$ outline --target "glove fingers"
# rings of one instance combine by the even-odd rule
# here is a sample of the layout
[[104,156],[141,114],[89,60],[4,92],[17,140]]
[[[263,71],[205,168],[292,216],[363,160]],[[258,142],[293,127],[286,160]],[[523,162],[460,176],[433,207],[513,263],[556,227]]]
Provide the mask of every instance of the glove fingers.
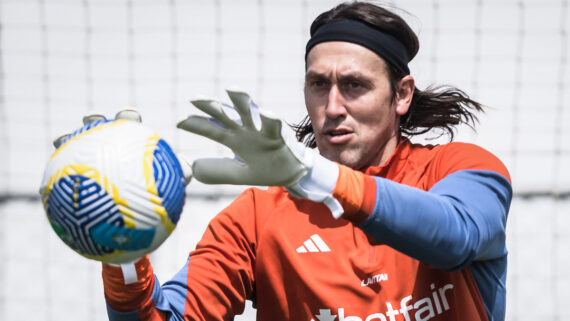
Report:
[[280,137],[281,136],[282,122],[278,119],[272,118],[267,116],[263,114],[260,114],[261,120],[262,125],[261,130],[262,135],[272,139],[276,139]]
[[230,98],[235,109],[239,114],[241,119],[244,126],[250,128],[256,128],[252,116],[251,106],[252,102],[250,96],[246,93],[242,91],[234,90],[227,90],[227,93]]
[[70,134],[66,134],[62,135],[53,140],[53,144],[56,149],[60,147],[63,142]]
[[177,124],[177,127],[185,130],[208,138],[220,143],[224,144],[224,141],[228,134],[227,129],[218,125],[212,120],[208,118],[196,115],[192,115]]
[[196,100],[192,100],[191,103],[200,110],[211,116],[218,121],[224,126],[228,128],[234,128],[240,126],[230,118],[226,114],[223,110],[221,103],[215,100],[203,99]]
[[248,180],[247,168],[244,164],[239,162],[234,159],[224,158],[220,159],[210,158],[200,159],[194,161],[192,168],[193,176],[197,180],[206,184],[226,184],[247,185],[251,183],[243,180]]
[[83,119],[83,124],[85,125],[101,120],[105,120],[106,118],[104,115],[96,113],[97,114],[92,114],[84,116]]
[[142,118],[139,112],[135,109],[134,109],[128,108],[130,109],[125,109],[118,112],[115,117],[117,119],[126,119],[138,122],[142,122]]

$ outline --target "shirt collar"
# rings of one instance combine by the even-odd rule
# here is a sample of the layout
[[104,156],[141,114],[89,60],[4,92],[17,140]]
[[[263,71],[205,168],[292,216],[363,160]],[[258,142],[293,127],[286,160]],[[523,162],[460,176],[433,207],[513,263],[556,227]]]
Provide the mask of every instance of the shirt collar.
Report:
[[393,176],[395,174],[399,172],[403,169],[407,162],[408,156],[410,152],[412,144],[406,137],[401,137],[399,142],[395,150],[384,164],[379,166],[371,166],[364,169],[363,172],[368,175],[374,176],[385,177]]

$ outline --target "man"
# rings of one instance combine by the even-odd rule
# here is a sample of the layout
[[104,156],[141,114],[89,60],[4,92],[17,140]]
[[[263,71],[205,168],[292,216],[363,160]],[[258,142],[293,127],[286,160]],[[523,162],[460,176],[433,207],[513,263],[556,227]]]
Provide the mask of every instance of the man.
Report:
[[[452,143],[436,146],[413,145],[406,137],[436,129],[452,132],[454,125],[474,119],[473,110],[480,110],[480,105],[455,88],[421,91],[416,88],[407,65],[418,50],[417,38],[400,16],[369,3],[353,2],[340,5],[322,14],[313,23],[306,53],[305,99],[308,117],[297,129],[297,137],[318,150],[308,148],[293,139],[281,121],[260,111],[247,94],[237,91],[228,91],[235,109],[212,100],[197,100],[192,103],[213,118],[192,116],[180,123],[179,127],[225,144],[236,153],[236,159],[198,160],[193,164],[194,178],[207,183],[224,183],[273,186],[266,190],[248,189],[214,218],[184,267],[174,278],[161,286],[154,276],[147,256],[123,268],[103,264],[103,276],[110,320],[228,320],[243,311],[246,299],[257,301],[257,320],[367,320],[504,320],[506,263],[505,224],[512,193],[508,171],[493,155],[472,144]],[[229,116],[232,111],[240,115],[240,122]]]

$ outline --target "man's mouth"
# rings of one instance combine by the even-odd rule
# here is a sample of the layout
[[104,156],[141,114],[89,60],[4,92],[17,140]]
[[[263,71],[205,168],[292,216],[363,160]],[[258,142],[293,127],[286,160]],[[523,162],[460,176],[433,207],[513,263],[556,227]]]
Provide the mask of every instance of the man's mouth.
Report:
[[328,133],[328,135],[333,136],[340,136],[345,135],[349,133],[348,131],[332,131]]
[[325,137],[327,137],[327,141],[330,143],[335,144],[341,144],[346,143],[352,136],[350,135],[354,133],[351,130],[338,128],[340,129],[336,129],[330,130],[325,131]]

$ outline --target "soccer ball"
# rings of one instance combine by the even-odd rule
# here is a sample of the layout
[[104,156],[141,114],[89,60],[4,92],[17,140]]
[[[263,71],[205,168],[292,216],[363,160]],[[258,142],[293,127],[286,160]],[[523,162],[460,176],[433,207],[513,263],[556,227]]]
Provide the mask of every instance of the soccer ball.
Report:
[[116,264],[130,262],[156,249],[174,230],[184,205],[185,189],[184,177],[180,163],[168,144],[153,130],[136,121],[126,120],[101,120],[82,127],[67,137],[51,156],[45,169],[40,192],[47,218],[56,234],[70,247],[78,253],[90,259]]

